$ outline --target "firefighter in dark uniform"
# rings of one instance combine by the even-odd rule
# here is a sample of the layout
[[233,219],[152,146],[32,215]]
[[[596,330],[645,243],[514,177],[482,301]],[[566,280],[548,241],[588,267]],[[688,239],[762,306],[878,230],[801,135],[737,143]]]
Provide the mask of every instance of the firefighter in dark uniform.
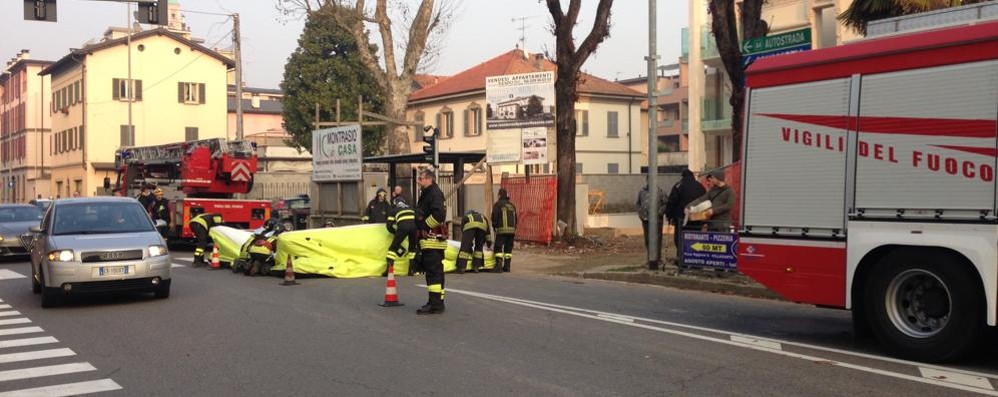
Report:
[[394,237],[386,257],[388,266],[388,269],[394,269],[394,265],[396,261],[404,257],[408,258],[410,263],[408,275],[412,275],[415,270],[416,245],[418,240],[415,213],[401,197],[394,198],[394,204],[389,211],[386,226],[388,230]]
[[467,212],[463,220],[463,228],[462,239],[457,262],[457,273],[462,274],[466,271],[469,259],[472,265],[472,272],[478,273],[480,268],[484,267],[484,254],[483,250],[485,245],[491,245],[491,235],[489,225],[487,219],[480,213],[473,210]]
[[162,220],[168,225],[158,229],[160,233],[165,238],[169,229],[170,219],[169,202],[164,197],[164,192],[160,189],[156,189],[154,195],[154,199],[146,210],[150,213],[152,221]]
[[517,213],[516,208],[509,200],[508,192],[504,189],[500,189],[498,195],[498,200],[494,205],[492,211],[492,224],[496,234],[494,249],[496,265],[493,271],[497,273],[502,272],[509,272],[512,253],[517,222]]
[[417,183],[422,187],[417,209],[417,225],[420,241],[420,247],[422,267],[425,272],[428,289],[428,303],[417,310],[417,314],[439,314],[445,311],[444,300],[445,294],[443,265],[444,253],[447,247],[447,233],[445,221],[446,213],[445,202],[443,193],[435,181],[435,173],[430,170],[422,170],[417,179]]
[[194,253],[194,259],[192,267],[201,267],[206,265],[204,258],[205,251],[209,237],[209,232],[210,228],[219,225],[223,224],[222,216],[217,213],[205,213],[196,216],[189,221],[189,226],[197,241],[196,247]]

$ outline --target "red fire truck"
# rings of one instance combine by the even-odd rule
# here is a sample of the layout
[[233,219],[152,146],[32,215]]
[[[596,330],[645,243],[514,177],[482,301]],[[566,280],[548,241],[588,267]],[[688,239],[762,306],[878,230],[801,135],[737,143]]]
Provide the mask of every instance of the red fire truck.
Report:
[[252,189],[257,160],[253,145],[248,141],[230,141],[218,138],[142,147],[130,147],[119,149],[116,153],[116,167],[118,171],[117,193],[126,196],[136,196],[143,185],[153,185],[164,190],[165,195],[170,201],[172,220],[168,236],[172,240],[188,240],[194,237],[187,224],[191,218],[202,213],[221,213],[226,225],[238,228],[251,229],[260,227],[271,214],[271,202],[263,200],[233,200],[234,194],[247,193]]
[[972,352],[998,318],[998,223],[995,175],[998,141],[998,21],[864,39],[847,45],[759,60],[747,70],[746,127],[742,166],[739,270],[792,301],[851,310],[858,331],[868,331],[894,354],[923,361],[948,361]]

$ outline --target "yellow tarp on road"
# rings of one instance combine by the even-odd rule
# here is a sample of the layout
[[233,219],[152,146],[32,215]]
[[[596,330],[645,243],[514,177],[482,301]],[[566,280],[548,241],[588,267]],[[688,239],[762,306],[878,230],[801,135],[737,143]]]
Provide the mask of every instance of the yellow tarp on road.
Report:
[[[289,255],[292,259],[295,273],[320,275],[339,278],[379,277],[387,268],[386,255],[393,236],[387,231],[384,224],[368,224],[333,228],[311,229],[282,233],[277,240],[277,251],[275,265],[271,271],[284,271]],[[450,240],[445,254],[444,267],[447,273],[455,270],[460,243]],[[395,271],[397,275],[406,275],[410,266],[407,259],[396,261]],[[494,258],[487,254],[485,268],[490,269],[494,266]],[[242,242],[234,244],[236,256]]]
[[[230,263],[239,256],[240,250],[243,244],[252,237],[253,233],[246,230],[237,229],[225,226],[215,226],[210,229],[209,234],[217,247],[218,247],[220,262]],[[210,253],[206,253],[206,260],[210,262]]]

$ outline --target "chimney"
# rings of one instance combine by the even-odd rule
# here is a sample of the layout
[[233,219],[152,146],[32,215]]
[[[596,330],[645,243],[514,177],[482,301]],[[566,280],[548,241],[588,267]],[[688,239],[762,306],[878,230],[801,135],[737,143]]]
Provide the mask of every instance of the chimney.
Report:
[[544,55],[539,53],[538,54],[534,54],[534,64],[535,68],[539,70],[543,70],[544,62]]
[[254,109],[259,109],[260,107],[260,97],[256,95],[253,95],[251,101],[251,107]]
[[520,49],[520,50],[522,53],[523,60],[528,60],[529,58],[529,53],[524,49]]
[[18,56],[21,59],[30,59],[30,50],[26,49],[21,49],[21,50]]

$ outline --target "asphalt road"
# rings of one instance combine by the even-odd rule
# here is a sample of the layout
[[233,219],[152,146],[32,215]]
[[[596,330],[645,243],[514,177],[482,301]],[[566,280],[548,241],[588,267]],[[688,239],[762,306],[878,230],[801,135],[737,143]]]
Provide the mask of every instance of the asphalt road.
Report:
[[779,302],[607,282],[573,280],[521,275],[468,274],[448,277],[447,312],[440,316],[416,316],[414,310],[426,301],[421,279],[400,278],[401,308],[381,308],[385,279],[299,279],[301,286],[281,287],[277,278],[246,277],[229,272],[189,268],[189,253],[175,254],[172,296],[166,300],[134,295],[73,300],[63,307],[42,310],[38,296],[31,293],[26,262],[0,263],[0,300],[0,339],[0,393],[46,387],[40,395],[69,395],[102,390],[108,395],[176,396],[367,395],[745,395],[787,396],[892,395],[948,396],[996,393],[998,360],[984,358],[954,366],[923,365],[882,357],[872,344],[852,342],[849,313]]

